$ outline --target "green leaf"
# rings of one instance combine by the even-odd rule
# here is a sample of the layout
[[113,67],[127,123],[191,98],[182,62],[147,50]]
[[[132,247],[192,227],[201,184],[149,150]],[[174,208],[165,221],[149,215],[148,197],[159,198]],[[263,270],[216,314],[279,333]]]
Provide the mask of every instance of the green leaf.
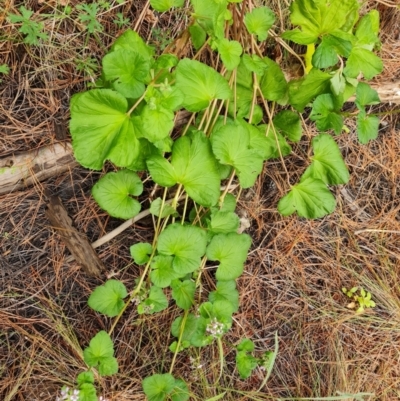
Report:
[[229,193],[228,192],[225,196],[223,203],[220,208],[220,211],[225,212],[234,212],[236,208],[236,197],[233,195]]
[[379,125],[380,121],[378,117],[374,116],[368,116],[364,110],[361,110],[357,117],[357,133],[359,141],[363,144],[367,144],[369,141],[377,138],[378,134]]
[[379,104],[380,102],[379,96],[376,90],[372,89],[367,83],[360,82],[357,86],[356,93],[356,104],[359,109],[363,109],[366,105],[372,105]]
[[310,120],[316,121],[317,128],[321,131],[325,131],[330,129],[334,130],[335,134],[339,134],[342,130],[343,124],[343,118],[340,113],[340,108],[336,106],[333,96],[330,94],[322,94],[317,97],[314,102],[312,112],[310,116]]
[[[328,34],[344,26],[354,13],[359,7],[357,0],[295,0],[290,7],[290,18],[293,25],[297,25],[301,27],[302,36],[298,37],[304,41],[299,41],[300,44],[306,44],[315,43],[318,37]],[[285,32],[284,38],[288,38],[295,41],[296,37],[290,38],[289,32]]]
[[85,383],[93,384],[94,382],[94,376],[93,372],[89,371],[86,371],[79,374],[76,381],[79,386]]
[[98,365],[99,372],[101,376],[109,376],[114,374],[118,372],[118,363],[114,355],[113,343],[108,333],[104,331],[99,331],[91,340],[89,346],[84,350],[83,354],[85,363],[90,367],[95,367]]
[[1,64],[0,67],[0,72],[1,74],[5,74],[5,75],[9,74],[9,70],[10,72],[8,65],[6,64]]
[[245,351],[250,352],[254,351],[255,346],[254,345],[253,341],[250,340],[250,339],[244,338],[237,346],[237,351]]
[[218,300],[213,303],[207,302],[200,305],[199,310],[200,316],[207,319],[212,319],[214,318],[220,322],[226,324],[225,330],[229,330],[232,320],[233,308],[231,303],[227,301],[222,301]]
[[315,34],[311,33],[303,32],[299,29],[297,28],[295,29],[283,32],[281,36],[284,39],[292,41],[298,44],[306,45],[310,44],[315,43],[317,39]]
[[175,170],[178,183],[182,183],[188,195],[197,203],[203,206],[211,206],[216,204],[219,198],[220,190],[220,181],[216,161],[212,152],[210,141],[199,130],[179,139],[175,143],[173,149],[171,162]]
[[[238,118],[250,118],[250,114],[253,102],[253,90],[245,87],[241,85],[236,85],[236,103],[232,100],[229,104],[229,112],[232,117],[236,116]],[[261,108],[257,103],[254,107],[253,116],[251,122],[253,124],[257,124],[261,121],[263,117],[263,113]],[[236,111],[234,108],[236,105]]]
[[247,257],[247,253],[251,245],[251,238],[246,234],[228,233],[230,234],[221,234],[214,236],[207,248],[207,257],[209,260],[221,262],[216,271],[216,276],[217,280],[227,281],[228,280],[233,280],[237,278],[242,274],[245,261]]
[[141,112],[140,117],[142,121],[142,129],[141,134],[147,139],[151,142],[154,143],[167,137],[172,130],[174,126],[174,114],[172,111],[168,110],[163,107],[158,107],[154,109],[151,105],[146,105]]
[[279,112],[274,116],[273,121],[275,128],[279,130],[283,134],[289,138],[292,142],[297,142],[301,139],[302,133],[301,121],[298,113],[294,112],[290,110],[284,110]]
[[167,11],[173,7],[182,7],[184,3],[184,0],[150,0],[150,4],[153,9],[159,12],[163,12]]
[[[155,216],[160,216],[161,206],[162,208],[162,203],[163,203],[161,198],[157,198],[151,203],[150,208],[150,213],[154,215]],[[164,218],[170,215],[175,216],[173,217],[178,217],[178,214],[176,210],[169,204],[164,202],[163,208],[161,214],[161,218]]]
[[373,50],[374,47],[380,45],[380,41],[378,36],[379,30],[379,12],[376,10],[372,10],[362,17],[358,24],[355,35],[357,39],[357,45],[361,46],[369,50]]
[[[184,328],[183,329],[182,338],[182,342],[185,341],[189,341],[196,330],[197,329],[198,317],[191,313],[189,313],[186,319]],[[182,324],[183,320],[181,316],[179,316],[179,317],[175,319],[173,323],[172,322],[171,331],[172,335],[178,338],[182,329]]]
[[206,244],[206,235],[205,231],[195,226],[183,226],[179,224],[171,224],[160,234],[157,246],[158,252],[164,255],[174,256],[173,267],[176,272],[180,274],[186,274],[194,271],[199,268],[201,257],[205,254]]
[[352,51],[347,61],[346,66],[343,71],[346,77],[355,78],[361,73],[362,73],[365,79],[369,80],[377,75],[382,72],[383,68],[383,63],[381,59],[369,50],[363,48],[355,47]]
[[289,87],[289,102],[298,112],[303,112],[308,103],[312,101],[315,97],[321,94],[330,92],[330,83],[331,75],[327,73],[321,71],[317,69],[312,69],[305,77],[299,80],[295,80],[290,82]]
[[134,131],[134,127],[127,114],[128,108],[127,100],[121,95],[109,89],[96,89],[74,95],[71,101],[71,114],[70,129],[72,137],[75,157],[82,166],[101,171],[104,162],[108,159],[119,167],[128,167],[137,159],[139,152],[139,143]]
[[248,188],[254,185],[255,180],[262,170],[263,160],[259,153],[253,149],[250,148],[250,135],[248,131],[239,125],[227,125],[221,127],[212,134],[211,141],[214,154],[221,163],[229,165],[235,168],[241,185],[244,188]]
[[244,23],[250,34],[257,35],[259,41],[264,41],[268,35],[268,31],[272,26],[275,20],[275,15],[271,9],[262,5],[261,7],[254,8],[251,12],[245,14]]
[[160,71],[164,69],[169,70],[174,67],[178,64],[179,60],[177,56],[172,54],[161,54],[157,59],[154,65],[154,69],[156,72]]
[[228,71],[235,69],[239,65],[240,61],[240,57],[243,50],[241,45],[239,42],[222,38],[217,43],[218,51],[220,55],[224,65]]
[[348,182],[349,178],[349,173],[338,146],[331,136],[326,134],[321,134],[311,140],[314,152],[314,156],[312,158],[313,162],[306,170],[301,179],[303,181],[309,177],[323,181],[326,185],[344,184]]
[[171,401],[185,401],[189,399],[190,395],[189,390],[187,385],[184,381],[180,379],[176,379],[175,382],[175,386],[171,394],[170,393]]
[[236,288],[236,282],[233,280],[226,281],[217,281],[216,290],[209,293],[209,301],[213,303],[217,301],[227,301],[232,304],[233,312],[237,312],[239,308],[239,294]]
[[261,125],[257,127],[257,129],[262,137],[262,142],[261,137],[255,138],[252,133],[251,138],[251,147],[255,149],[257,148],[259,153],[261,151],[264,159],[278,158],[282,155],[283,157],[291,153],[291,148],[279,131],[275,131],[274,134],[273,128],[266,125]]
[[123,300],[128,294],[125,285],[121,282],[117,280],[108,280],[105,284],[96,288],[91,294],[88,300],[88,305],[94,310],[104,314],[109,317],[113,317],[118,315],[123,308],[125,304]]
[[171,186],[177,183],[181,183],[190,197],[197,203],[203,206],[211,206],[216,204],[219,198],[220,192],[220,180],[216,162],[211,150],[209,140],[200,132],[193,132],[193,134],[177,139],[173,147],[171,164],[159,156],[150,157],[147,163],[150,173],[154,181],[159,184],[165,186]]
[[124,96],[130,98],[139,98],[144,93],[145,87],[144,82],[151,66],[148,61],[138,52],[131,50],[121,49],[107,54],[102,60],[104,76],[106,80],[111,81],[115,90]]
[[129,170],[119,170],[121,171],[108,173],[99,180],[92,188],[92,195],[101,208],[109,213],[111,216],[123,219],[129,219],[135,216],[140,212],[141,206],[139,202],[131,197],[140,195],[143,190],[143,185],[137,174]]
[[163,288],[170,286],[172,280],[173,280],[178,278],[182,276],[174,270],[172,266],[173,258],[172,256],[158,255],[152,260],[151,266],[152,270],[150,274],[151,281],[158,287]]
[[320,44],[317,48],[312,58],[312,65],[317,68],[321,69],[330,67],[334,66],[338,63],[339,59],[336,51],[332,43],[329,39],[329,36],[324,36]]
[[128,29],[120,36],[116,39],[112,46],[112,51],[117,51],[122,49],[128,51],[134,51],[138,53],[145,59],[148,61],[152,60],[152,57],[154,53],[154,49],[146,44],[139,34],[132,30]]
[[175,386],[175,381],[174,377],[170,374],[155,374],[146,378],[142,382],[142,386],[145,394],[146,394],[148,401],[166,401],[167,396],[171,394]]
[[96,394],[96,390],[95,386],[91,383],[83,383],[79,388],[79,401],[98,401],[97,395]]
[[190,309],[193,304],[194,306],[194,298],[196,287],[195,283],[190,280],[185,280],[183,281],[179,280],[175,280],[171,282],[172,293],[172,297],[175,301],[177,305],[181,308],[185,310]]
[[267,67],[266,63],[263,60],[263,59],[256,55],[251,56],[247,54],[243,54],[242,59],[243,64],[247,70],[251,72],[255,72],[258,75],[262,76]]
[[151,155],[147,161],[147,166],[152,177],[153,181],[162,186],[167,187],[171,187],[177,183],[175,171],[172,165],[163,157],[159,155]]
[[258,362],[257,358],[253,357],[250,353],[249,355],[246,351],[239,351],[236,355],[236,364],[239,374],[242,379],[245,379],[249,377],[254,369],[257,367]]
[[279,65],[269,58],[265,57],[263,60],[267,67],[263,76],[260,82],[260,88],[263,95],[267,100],[275,101],[279,102],[284,100],[286,96],[288,87],[287,82],[283,73]]
[[138,305],[138,314],[151,314],[162,311],[168,307],[168,301],[162,289],[156,286],[152,286],[149,293],[148,298],[143,302]]
[[130,253],[136,264],[141,265],[146,264],[149,260],[150,259],[149,255],[151,255],[153,249],[152,248],[151,244],[147,243],[141,243],[143,242],[132,245],[130,248]]
[[336,204],[335,198],[331,193],[324,182],[320,180],[311,178],[306,178],[299,183],[293,186],[290,192],[281,199],[278,204],[278,211],[284,216],[290,215],[297,211],[297,214],[302,217],[313,219],[322,217],[334,211]]
[[220,210],[211,213],[211,219],[208,226],[209,230],[214,234],[223,233],[235,232],[239,229],[240,222],[239,218],[237,214],[233,212],[219,211]]
[[194,10],[194,13],[192,15],[197,23],[210,35],[216,38],[224,38],[224,32],[227,8],[227,4],[226,1],[214,0],[190,0]]
[[193,46],[196,50],[198,50],[202,47],[206,40],[206,33],[203,28],[196,23],[189,27],[189,31],[191,38]]
[[221,99],[226,100],[231,97],[231,90],[226,80],[216,71],[212,68],[198,61],[185,58],[179,62],[176,72],[176,87],[183,93],[184,97],[183,107],[189,111],[196,112],[205,109],[213,99]]

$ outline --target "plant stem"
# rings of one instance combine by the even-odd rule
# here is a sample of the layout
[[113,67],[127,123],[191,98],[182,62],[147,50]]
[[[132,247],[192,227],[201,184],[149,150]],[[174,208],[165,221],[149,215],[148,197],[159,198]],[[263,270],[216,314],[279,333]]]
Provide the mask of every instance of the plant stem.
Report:
[[179,351],[180,346],[182,341],[183,334],[185,327],[186,322],[188,314],[189,314],[189,310],[185,310],[181,323],[180,331],[178,340],[177,344],[173,357],[170,368],[169,373],[172,374],[177,355]]
[[218,383],[222,376],[224,363],[224,353],[223,348],[222,341],[220,337],[217,337],[217,341],[219,353],[220,368],[218,377],[216,381],[214,382],[214,386]]

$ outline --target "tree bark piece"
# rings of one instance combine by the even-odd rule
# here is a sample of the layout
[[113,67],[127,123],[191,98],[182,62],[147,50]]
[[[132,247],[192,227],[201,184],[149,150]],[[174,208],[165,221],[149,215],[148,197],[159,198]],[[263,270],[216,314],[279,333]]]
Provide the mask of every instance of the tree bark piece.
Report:
[[72,221],[64,207],[59,197],[55,196],[48,196],[49,202],[48,200],[47,208],[45,213],[52,226],[61,237],[74,258],[82,267],[87,274],[91,276],[100,276],[101,272],[105,270],[105,267],[92,247],[86,236],[76,230],[72,225]]
[[72,147],[70,143],[56,143],[53,145],[16,155],[5,157],[0,159],[0,195],[9,193],[15,191],[24,189],[28,186],[56,175],[60,174],[73,168],[78,165],[74,158],[72,151]]

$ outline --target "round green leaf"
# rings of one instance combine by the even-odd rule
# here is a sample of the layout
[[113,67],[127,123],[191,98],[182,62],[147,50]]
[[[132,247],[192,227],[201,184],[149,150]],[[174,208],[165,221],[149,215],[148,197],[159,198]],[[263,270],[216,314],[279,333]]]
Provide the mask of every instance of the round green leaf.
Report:
[[144,379],[142,383],[143,389],[149,401],[165,401],[166,397],[172,392],[175,386],[175,381],[174,377],[170,374],[155,374],[151,376]]
[[176,87],[183,93],[184,97],[183,107],[190,111],[195,112],[205,109],[213,99],[221,99],[228,100],[231,96],[231,90],[226,80],[216,71],[212,68],[196,60],[191,60],[186,58],[180,61],[176,70]]
[[103,59],[103,72],[106,80],[111,81],[114,88],[125,97],[132,98],[139,98],[144,93],[145,87],[144,82],[149,71],[150,67],[149,62],[138,52],[131,50],[121,49],[107,54]]
[[251,238],[246,234],[228,233],[230,234],[221,234],[214,236],[207,248],[207,258],[212,261],[219,260],[220,264],[217,270],[216,275],[217,280],[233,280],[237,278],[242,274],[245,261],[247,257],[247,253],[251,245]]
[[217,42],[218,50],[224,65],[229,72],[234,69],[239,65],[240,61],[240,56],[243,50],[241,45],[238,41],[230,40],[223,38]]
[[266,6],[254,8],[251,12],[246,14],[244,20],[246,26],[250,34],[258,35],[258,40],[262,41],[266,39],[268,35],[268,31],[272,26],[275,20],[275,15],[271,9]]
[[132,245],[130,248],[130,253],[136,264],[141,265],[142,265],[148,262],[149,258],[149,256],[152,252],[152,246],[148,243],[139,243]]
[[189,399],[190,395],[189,390],[187,385],[184,381],[180,379],[176,379],[175,382],[175,386],[170,396],[171,397],[171,401],[186,401]]
[[111,216],[123,219],[130,219],[139,213],[141,206],[139,202],[131,197],[131,195],[136,196],[140,195],[143,190],[143,185],[137,174],[129,170],[119,170],[121,171],[108,173],[97,182],[92,189],[93,196],[101,208],[109,213]]
[[88,347],[84,351],[84,360],[87,365],[91,367],[95,367],[99,364],[99,373],[104,376],[115,374],[118,370],[118,364],[116,358],[114,358],[114,354],[113,343],[108,333],[104,331],[100,331],[92,338]]
[[93,309],[110,317],[117,316],[124,306],[124,302],[123,299],[127,296],[127,292],[124,284],[117,280],[109,280],[103,285],[98,287],[93,291],[88,300],[88,305]]
[[296,211],[299,216],[311,219],[320,218],[334,211],[336,204],[335,198],[329,190],[323,181],[310,177],[303,180],[299,183],[293,186],[290,192],[281,199],[278,204],[278,210],[282,215],[287,216],[292,214]]
[[160,234],[157,247],[160,254],[174,256],[173,267],[176,272],[180,274],[190,273],[196,270],[200,265],[201,258],[205,252],[207,240],[205,231],[195,226],[183,226],[180,224],[171,224]]
[[139,155],[139,142],[135,134],[134,127],[127,114],[128,108],[127,100],[120,94],[108,89],[95,89],[73,96],[71,103],[71,115],[70,128],[75,157],[82,166],[97,170],[101,170],[106,159],[121,167],[128,167],[133,164]]

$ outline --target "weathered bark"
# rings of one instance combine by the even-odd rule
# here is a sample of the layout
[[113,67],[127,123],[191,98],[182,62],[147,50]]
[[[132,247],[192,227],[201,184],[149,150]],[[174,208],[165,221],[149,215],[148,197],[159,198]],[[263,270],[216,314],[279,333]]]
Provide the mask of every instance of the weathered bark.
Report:
[[93,276],[100,276],[101,272],[106,269],[85,235],[77,231],[72,225],[72,221],[60,200],[57,196],[48,196],[49,202],[48,200],[47,208],[45,213],[52,226],[57,232],[59,234],[74,258],[82,267],[87,274]]
[[6,157],[0,159],[0,195],[23,189],[30,185],[56,175],[60,174],[73,168],[78,164],[75,160],[72,151],[72,147],[70,143],[56,143],[56,144],[20,154]]

